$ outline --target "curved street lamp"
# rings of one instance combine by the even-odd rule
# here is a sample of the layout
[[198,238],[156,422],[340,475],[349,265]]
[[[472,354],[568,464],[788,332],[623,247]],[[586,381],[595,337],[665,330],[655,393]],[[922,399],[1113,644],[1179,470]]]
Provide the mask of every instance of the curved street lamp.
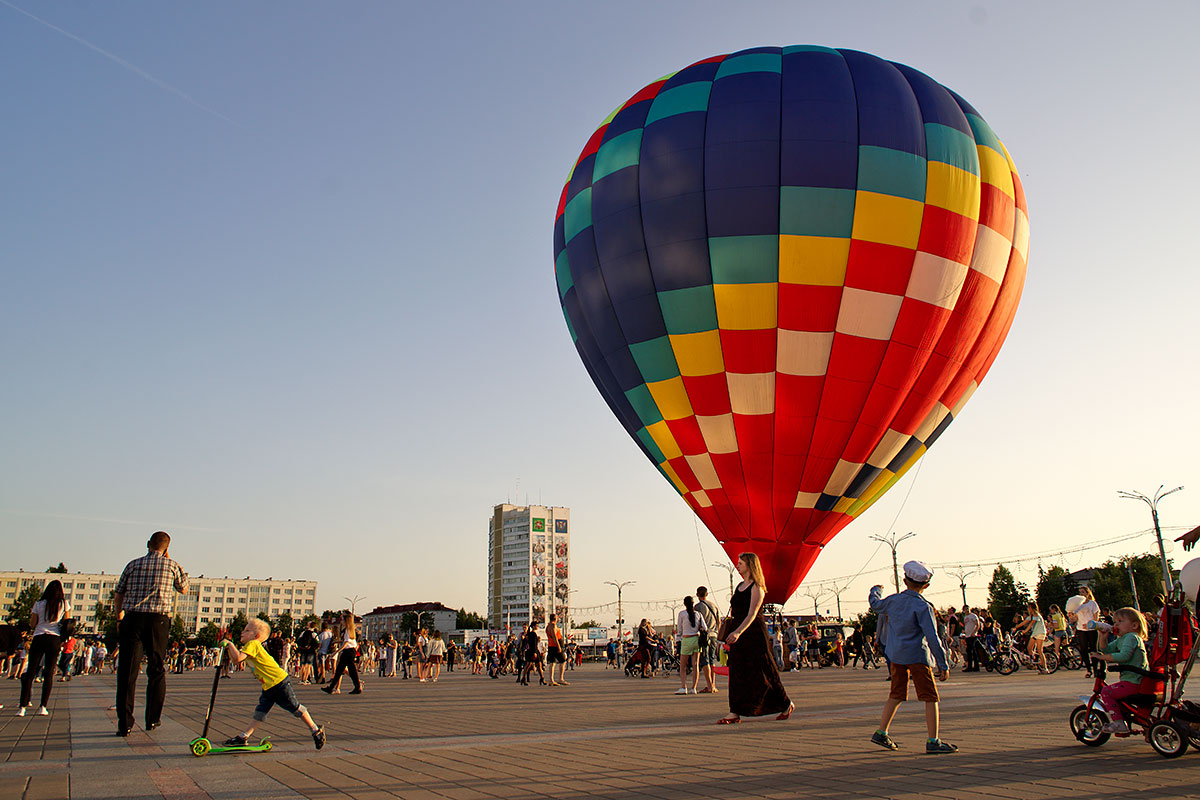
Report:
[[1168,596],[1173,588],[1173,583],[1165,553],[1157,510],[1157,505],[1159,501],[1167,496],[1183,489],[1183,485],[1163,493],[1163,485],[1161,485],[1152,498],[1138,492],[1119,490],[1118,495],[1123,499],[1135,499],[1146,503],[1151,509],[1153,523],[1160,554],[1164,585]]

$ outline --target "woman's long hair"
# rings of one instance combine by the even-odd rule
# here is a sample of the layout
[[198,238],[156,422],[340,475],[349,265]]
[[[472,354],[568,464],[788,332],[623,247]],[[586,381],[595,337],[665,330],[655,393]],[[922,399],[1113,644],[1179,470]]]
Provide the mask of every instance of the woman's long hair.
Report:
[[41,598],[45,603],[45,621],[53,622],[57,620],[61,611],[64,607],[65,601],[64,594],[61,582],[56,579],[47,583]]
[[343,629],[348,639],[356,639],[356,626],[354,616],[353,614],[349,612],[343,615]]
[[696,626],[696,620],[694,608],[693,596],[685,596],[684,601],[683,601],[687,612],[689,623],[693,628]]
[[768,591],[764,576],[758,556],[752,552],[746,552],[739,555],[739,560],[744,560],[748,568],[750,580],[759,587],[764,594]]

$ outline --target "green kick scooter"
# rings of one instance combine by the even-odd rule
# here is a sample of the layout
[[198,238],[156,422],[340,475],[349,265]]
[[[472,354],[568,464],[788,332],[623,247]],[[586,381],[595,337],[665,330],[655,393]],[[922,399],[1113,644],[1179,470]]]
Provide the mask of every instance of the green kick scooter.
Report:
[[209,704],[205,720],[202,736],[191,741],[190,748],[193,755],[201,757],[210,753],[217,754],[224,754],[248,752],[268,752],[273,748],[269,738],[262,738],[258,744],[249,744],[237,746],[215,746],[207,738],[216,695],[223,668],[225,664],[225,657],[223,652],[219,663],[216,667]]

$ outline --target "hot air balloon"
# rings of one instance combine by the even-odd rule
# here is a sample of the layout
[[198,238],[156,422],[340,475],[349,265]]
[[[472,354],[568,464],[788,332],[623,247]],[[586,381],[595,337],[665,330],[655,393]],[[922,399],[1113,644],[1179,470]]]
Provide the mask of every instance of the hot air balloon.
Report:
[[989,369],[1013,322],[1026,272],[1028,229],[1025,196],[1009,153],[979,113],[961,97],[912,68],[852,50],[798,46],[750,49],[705,59],[644,87],[612,113],[587,141],[561,193],[554,228],[555,274],[567,326],[591,378],[622,425],[730,554],[753,550],[763,562],[771,602],[782,603],[796,590],[824,546],[910,469],[954,419]]

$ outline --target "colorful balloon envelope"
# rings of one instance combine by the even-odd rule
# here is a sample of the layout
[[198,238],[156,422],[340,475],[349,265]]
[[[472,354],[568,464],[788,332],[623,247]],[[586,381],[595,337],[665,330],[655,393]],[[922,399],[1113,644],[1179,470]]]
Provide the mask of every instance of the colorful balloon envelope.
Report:
[[799,585],[824,546],[910,469],[953,420],[989,369],[1013,321],[1027,269],[1028,224],[1024,194],[1010,155],[981,115],[962,98],[916,70],[857,51],[800,46],[751,49],[703,60],[643,88],[611,114],[587,141],[561,194],[554,231],[555,269],[561,303],[580,357],[614,415],[730,554],[753,550],[762,560],[772,602],[783,603]]

